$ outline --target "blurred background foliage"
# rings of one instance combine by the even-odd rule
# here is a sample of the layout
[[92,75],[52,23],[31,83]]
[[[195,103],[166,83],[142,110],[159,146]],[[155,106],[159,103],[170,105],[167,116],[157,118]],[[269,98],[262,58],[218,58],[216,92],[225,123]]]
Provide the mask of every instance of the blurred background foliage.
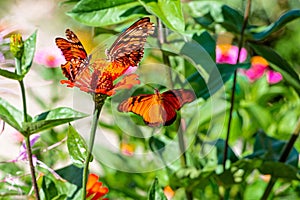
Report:
[[[285,163],[277,162],[282,150],[294,130],[300,115],[299,87],[300,59],[299,55],[300,49],[299,31],[300,27],[299,13],[287,16],[288,20],[279,25],[279,29],[270,33],[266,31],[268,26],[279,19],[283,14],[300,8],[300,2],[292,0],[271,0],[267,1],[253,0],[244,45],[248,53],[246,61],[238,65],[216,64],[216,44],[227,43],[237,45],[246,1],[235,0],[219,1],[168,1],[140,0],[99,1],[95,0],[41,1],[26,0],[22,1],[0,1],[0,33],[21,32],[25,39],[37,29],[36,54],[43,53],[49,55],[58,50],[54,42],[55,37],[64,37],[65,28],[71,28],[78,36],[88,52],[98,56],[104,56],[104,51],[114,40],[115,36],[139,18],[148,15],[157,26],[157,18],[167,27],[167,43],[159,44],[157,38],[149,37],[139,72],[142,83],[154,82],[136,87],[130,92],[134,94],[153,93],[153,88],[165,89],[169,86],[164,77],[156,74],[166,74],[163,55],[167,55],[172,72],[173,87],[194,89],[198,99],[182,108],[180,115],[185,121],[185,126],[180,128],[180,116],[171,126],[154,129],[145,126],[141,118],[132,114],[119,114],[116,109],[118,103],[129,94],[120,93],[106,102],[100,121],[91,172],[99,174],[101,180],[110,190],[107,196],[110,199],[165,199],[166,193],[162,189],[169,185],[174,192],[171,199],[260,199],[271,176],[278,178],[271,195],[271,199],[300,199],[299,172],[299,157],[300,143],[296,142]],[[33,147],[33,154],[48,167],[38,166],[39,182],[43,199],[77,199],[81,181],[79,177],[82,172],[74,160],[75,155],[67,147],[67,136],[70,130],[65,125],[40,132],[41,137]],[[54,107],[67,106],[90,115],[92,108],[92,102],[88,96],[60,85],[58,81],[63,79],[60,67],[60,63],[52,67],[46,62],[41,62],[36,59],[25,81],[29,96],[30,113],[35,114]],[[5,130],[0,137],[1,152],[0,183],[0,199],[26,199],[31,187],[29,171],[23,161],[14,163],[9,162],[18,156],[18,150],[23,138],[6,124]],[[249,69],[251,57],[258,54],[266,58],[270,63],[270,67],[282,73],[284,80],[274,85],[269,84],[264,76],[252,83],[241,72],[238,77],[228,157],[227,170],[223,171],[222,166],[233,72],[238,68]],[[0,76],[0,96],[17,107],[21,106],[20,97],[15,83]],[[1,51],[6,59],[0,64],[4,69],[12,70],[12,56],[7,48],[8,40],[5,36],[1,42]],[[90,118],[72,123],[77,131],[87,140]],[[178,143],[178,132],[183,130],[186,148],[183,156]],[[48,168],[54,169],[66,182],[59,179]],[[52,196],[46,191],[54,191]]]

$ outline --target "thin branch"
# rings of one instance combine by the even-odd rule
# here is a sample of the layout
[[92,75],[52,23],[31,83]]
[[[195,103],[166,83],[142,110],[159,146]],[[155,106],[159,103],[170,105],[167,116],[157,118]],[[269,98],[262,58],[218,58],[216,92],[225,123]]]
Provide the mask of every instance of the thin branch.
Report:
[[[224,172],[226,169],[226,163],[228,151],[229,144],[228,144],[230,136],[230,131],[232,122],[232,118],[234,106],[235,98],[235,93],[237,78],[237,70],[235,70],[234,73],[232,90],[231,91],[230,108],[229,115],[229,119],[227,129],[227,133],[225,142],[225,146],[223,158],[223,166]],[[251,7],[251,0],[247,0],[247,5],[245,11],[243,25],[241,29],[240,38],[238,46],[239,50],[238,49],[238,54],[236,62],[238,65],[240,58],[240,56],[243,44],[244,36],[244,32],[248,22],[248,18],[250,13]]]
[[[25,134],[24,132],[26,145],[27,156],[29,163],[30,170],[33,188],[35,193],[35,196],[37,200],[40,200],[39,192],[37,184],[35,172],[35,168],[33,162],[32,156],[32,151],[30,143],[30,134],[31,133],[27,132]],[[20,80],[19,83],[21,90],[22,101],[23,107],[23,120],[25,123],[28,122],[26,96],[24,84],[23,80]],[[16,63],[16,68],[17,74],[21,75],[21,60],[17,58],[15,59]]]
[[[299,136],[300,130],[300,118],[299,118],[295,129],[293,134],[292,134],[290,139],[286,145],[285,146],[281,155],[279,159],[279,162],[285,162],[287,159],[295,143]],[[277,180],[277,178],[272,176],[261,199],[262,200],[266,200],[269,196]]]

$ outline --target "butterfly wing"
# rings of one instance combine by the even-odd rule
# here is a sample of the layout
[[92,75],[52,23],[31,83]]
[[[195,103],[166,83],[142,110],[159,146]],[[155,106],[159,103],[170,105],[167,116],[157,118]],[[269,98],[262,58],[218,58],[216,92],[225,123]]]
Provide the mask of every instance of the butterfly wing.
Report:
[[160,114],[161,108],[162,110],[162,105],[158,104],[156,100],[156,95],[154,94],[146,94],[148,95],[144,95],[134,96],[129,98],[120,103],[118,107],[118,110],[122,112],[132,112],[138,115],[142,116],[143,119],[146,124],[150,126],[159,126],[160,124],[164,124],[164,120],[163,120],[161,115]]
[[118,76],[123,73],[131,66],[137,66],[143,56],[144,52],[144,46],[146,42],[147,37],[154,32],[154,24],[149,21],[151,20],[147,17],[139,20],[133,24],[120,35],[106,52],[107,57],[110,62],[114,63],[112,66],[114,69],[107,68],[106,70],[110,71],[114,71],[114,73],[119,73],[115,75]]
[[196,98],[194,94],[191,90],[181,89],[176,89],[172,90],[169,90],[161,94],[162,100],[164,103],[173,108],[176,110],[180,110],[180,109],[184,104],[189,103],[195,100]]
[[107,52],[108,59],[111,61],[121,61],[121,63],[124,59],[128,59],[130,62],[131,66],[136,66],[140,60],[143,56],[143,51],[146,40],[148,36],[154,32],[154,24],[149,21],[151,20],[147,17],[139,20],[133,24],[120,35],[115,41]]
[[139,115],[143,117],[144,122],[149,126],[158,126],[162,125],[166,126],[172,124],[175,120],[177,116],[176,110],[178,110],[185,104],[191,102],[195,100],[195,96],[192,91],[183,89],[177,90],[170,90],[161,94],[157,90],[156,94],[141,95],[128,98],[119,104],[118,110],[122,112],[132,112]]
[[56,38],[55,43],[56,41],[56,44],[61,50],[67,62],[66,63],[61,65],[62,70],[64,75],[71,81],[74,82],[75,79],[78,74],[83,67],[88,65],[88,59],[87,54],[82,44],[76,35],[70,29],[66,29],[66,34],[67,40],[63,38]]

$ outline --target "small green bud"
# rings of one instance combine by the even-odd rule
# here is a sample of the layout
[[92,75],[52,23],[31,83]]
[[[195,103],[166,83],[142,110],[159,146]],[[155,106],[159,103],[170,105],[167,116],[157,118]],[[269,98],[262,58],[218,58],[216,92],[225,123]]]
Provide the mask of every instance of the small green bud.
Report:
[[19,34],[13,34],[12,36],[11,34],[10,41],[10,50],[14,56],[15,58],[20,59],[21,59],[22,55],[23,55],[24,47],[24,43],[22,39],[22,36]]

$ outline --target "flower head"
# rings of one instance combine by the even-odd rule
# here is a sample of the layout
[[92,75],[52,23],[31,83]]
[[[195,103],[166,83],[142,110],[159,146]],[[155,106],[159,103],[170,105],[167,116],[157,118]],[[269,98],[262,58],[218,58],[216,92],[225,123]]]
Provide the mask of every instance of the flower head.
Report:
[[[216,46],[216,62],[219,63],[236,64],[236,63],[238,56],[239,48],[236,46],[228,44],[221,44]],[[240,53],[239,62],[243,62],[246,60],[247,56],[247,52],[245,48],[242,48]]]
[[270,84],[274,84],[280,82],[282,79],[282,75],[278,72],[274,71],[269,68],[269,64],[267,61],[267,60],[260,56],[253,56],[251,59],[251,67],[247,70],[244,71],[244,73],[248,78],[251,82],[253,82],[258,79],[260,78],[266,73],[267,82]]
[[99,182],[99,176],[98,176],[95,174],[89,174],[88,180],[87,183],[86,191],[87,193],[86,197],[92,200],[108,200],[107,198],[103,198],[109,191],[109,189],[107,187],[103,186],[102,182]]
[[63,84],[67,84],[68,87],[77,87],[81,90],[85,92],[93,93],[98,94],[104,94],[110,96],[115,94],[117,90],[124,89],[130,89],[135,85],[141,83],[138,79],[138,75],[134,74],[130,74],[125,76],[119,81],[115,85],[114,81],[125,72],[127,68],[124,69],[123,63],[109,62],[103,59],[98,59],[92,64],[82,69],[80,73],[78,73],[74,81],[68,80],[62,80],[61,83]]
[[38,64],[40,64],[50,68],[54,68],[60,66],[61,63],[66,61],[65,60],[63,56],[62,56],[60,51],[56,48],[46,48],[42,49],[37,49],[36,53],[35,54],[34,61]]
[[164,189],[164,193],[168,200],[171,200],[173,197],[175,192],[174,192],[170,186],[166,186]]
[[10,49],[15,58],[21,59],[24,49],[24,43],[21,35],[19,34],[13,34],[12,36],[11,34],[10,41]]
[[123,155],[129,156],[133,156],[134,152],[134,147],[133,145],[122,142],[120,146],[121,151]]

